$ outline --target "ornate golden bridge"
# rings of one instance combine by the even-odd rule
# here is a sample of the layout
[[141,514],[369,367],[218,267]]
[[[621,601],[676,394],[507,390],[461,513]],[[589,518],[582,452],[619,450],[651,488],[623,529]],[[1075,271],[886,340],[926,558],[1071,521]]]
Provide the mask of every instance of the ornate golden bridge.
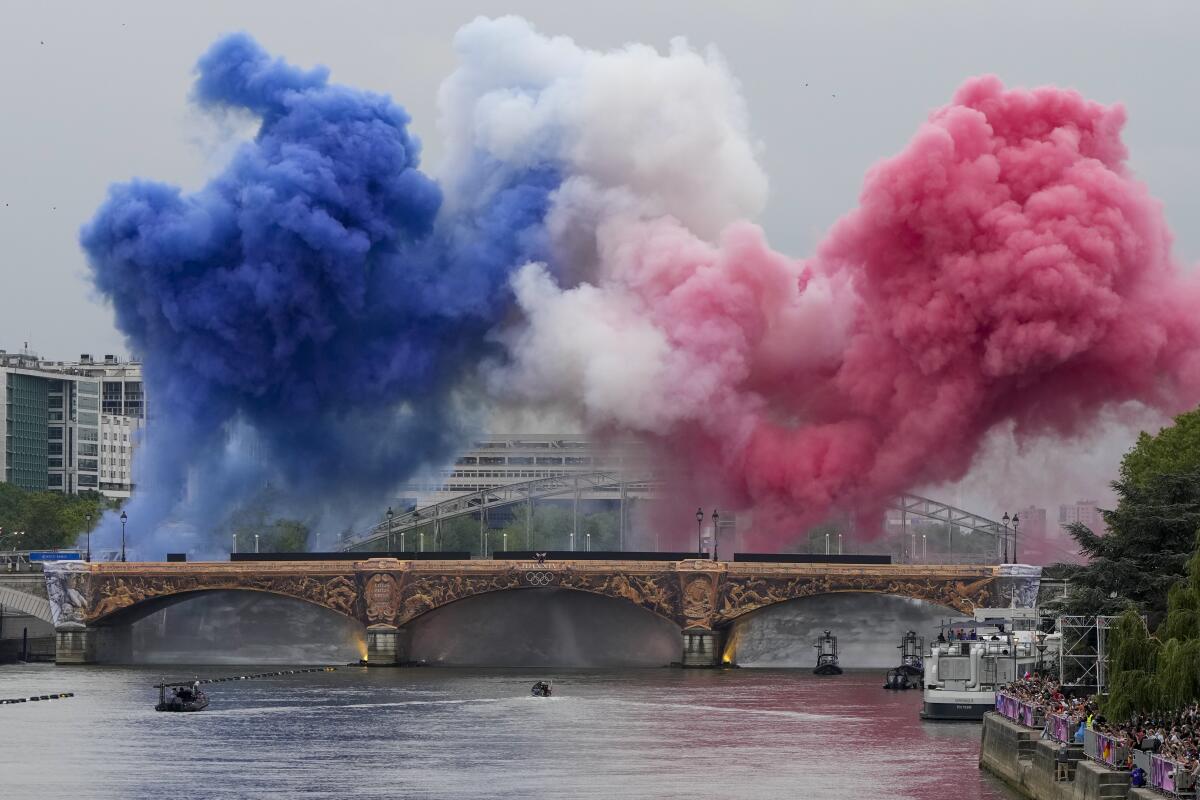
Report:
[[800,598],[840,592],[881,593],[916,599],[965,613],[980,607],[1032,605],[1041,569],[1019,565],[906,565],[716,562],[706,560],[658,561],[407,561],[379,558],[355,561],[206,562],[178,563],[95,563],[61,562],[46,567],[47,589],[58,635],[59,662],[86,662],[94,659],[95,641],[103,631],[125,626],[163,607],[203,592],[233,590],[264,592],[312,603],[357,621],[367,628],[370,663],[397,663],[405,660],[405,626],[427,613],[459,600],[494,592],[551,587],[591,593],[634,604],[677,625],[684,636],[684,665],[715,663],[723,631],[735,620],[762,608]]

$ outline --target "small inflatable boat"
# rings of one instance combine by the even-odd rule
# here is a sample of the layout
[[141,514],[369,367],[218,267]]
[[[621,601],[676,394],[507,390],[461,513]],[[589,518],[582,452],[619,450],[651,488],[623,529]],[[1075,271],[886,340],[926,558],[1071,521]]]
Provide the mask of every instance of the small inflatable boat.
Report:
[[552,685],[544,681],[538,681],[532,686],[531,691],[532,696],[537,697],[550,697],[552,694]]

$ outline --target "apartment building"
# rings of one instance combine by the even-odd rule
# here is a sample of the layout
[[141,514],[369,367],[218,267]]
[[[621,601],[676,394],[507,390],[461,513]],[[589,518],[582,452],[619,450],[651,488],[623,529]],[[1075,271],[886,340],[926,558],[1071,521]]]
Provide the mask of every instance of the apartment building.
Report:
[[78,361],[52,361],[40,359],[27,349],[17,354],[0,350],[0,392],[5,404],[5,442],[0,454],[0,480],[31,490],[51,490],[72,494],[92,490],[116,497],[128,497],[133,489],[132,469],[133,451],[142,434],[146,414],[140,363],[123,361],[109,354],[99,361],[84,353]]

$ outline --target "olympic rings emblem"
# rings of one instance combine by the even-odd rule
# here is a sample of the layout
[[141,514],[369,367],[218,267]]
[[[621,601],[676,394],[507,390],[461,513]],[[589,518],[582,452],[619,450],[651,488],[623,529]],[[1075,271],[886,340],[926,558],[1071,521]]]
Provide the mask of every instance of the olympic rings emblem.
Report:
[[525,582],[530,585],[535,586],[547,586],[555,581],[556,577],[553,572],[543,571],[529,571],[525,573]]

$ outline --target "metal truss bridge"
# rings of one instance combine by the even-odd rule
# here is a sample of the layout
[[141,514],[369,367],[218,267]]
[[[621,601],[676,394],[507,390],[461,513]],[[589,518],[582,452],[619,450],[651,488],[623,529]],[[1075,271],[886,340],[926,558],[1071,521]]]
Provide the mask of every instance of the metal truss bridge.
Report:
[[[578,542],[578,508],[580,495],[610,494],[621,502],[619,542],[624,545],[626,523],[625,504],[628,499],[649,497],[665,481],[655,476],[629,476],[616,471],[600,471],[559,475],[487,488],[392,516],[377,523],[343,549],[368,551],[391,550],[397,536],[432,525],[435,541],[440,541],[440,522],[464,516],[480,514],[481,530],[484,516],[491,510],[522,504],[530,508],[537,500],[564,497],[574,498],[573,524],[574,542]],[[911,494],[901,494],[887,503],[887,510],[900,513],[901,524],[907,531],[907,519],[911,516],[945,523],[952,530],[990,536],[998,543],[1009,532],[1000,522],[927,498]]]

